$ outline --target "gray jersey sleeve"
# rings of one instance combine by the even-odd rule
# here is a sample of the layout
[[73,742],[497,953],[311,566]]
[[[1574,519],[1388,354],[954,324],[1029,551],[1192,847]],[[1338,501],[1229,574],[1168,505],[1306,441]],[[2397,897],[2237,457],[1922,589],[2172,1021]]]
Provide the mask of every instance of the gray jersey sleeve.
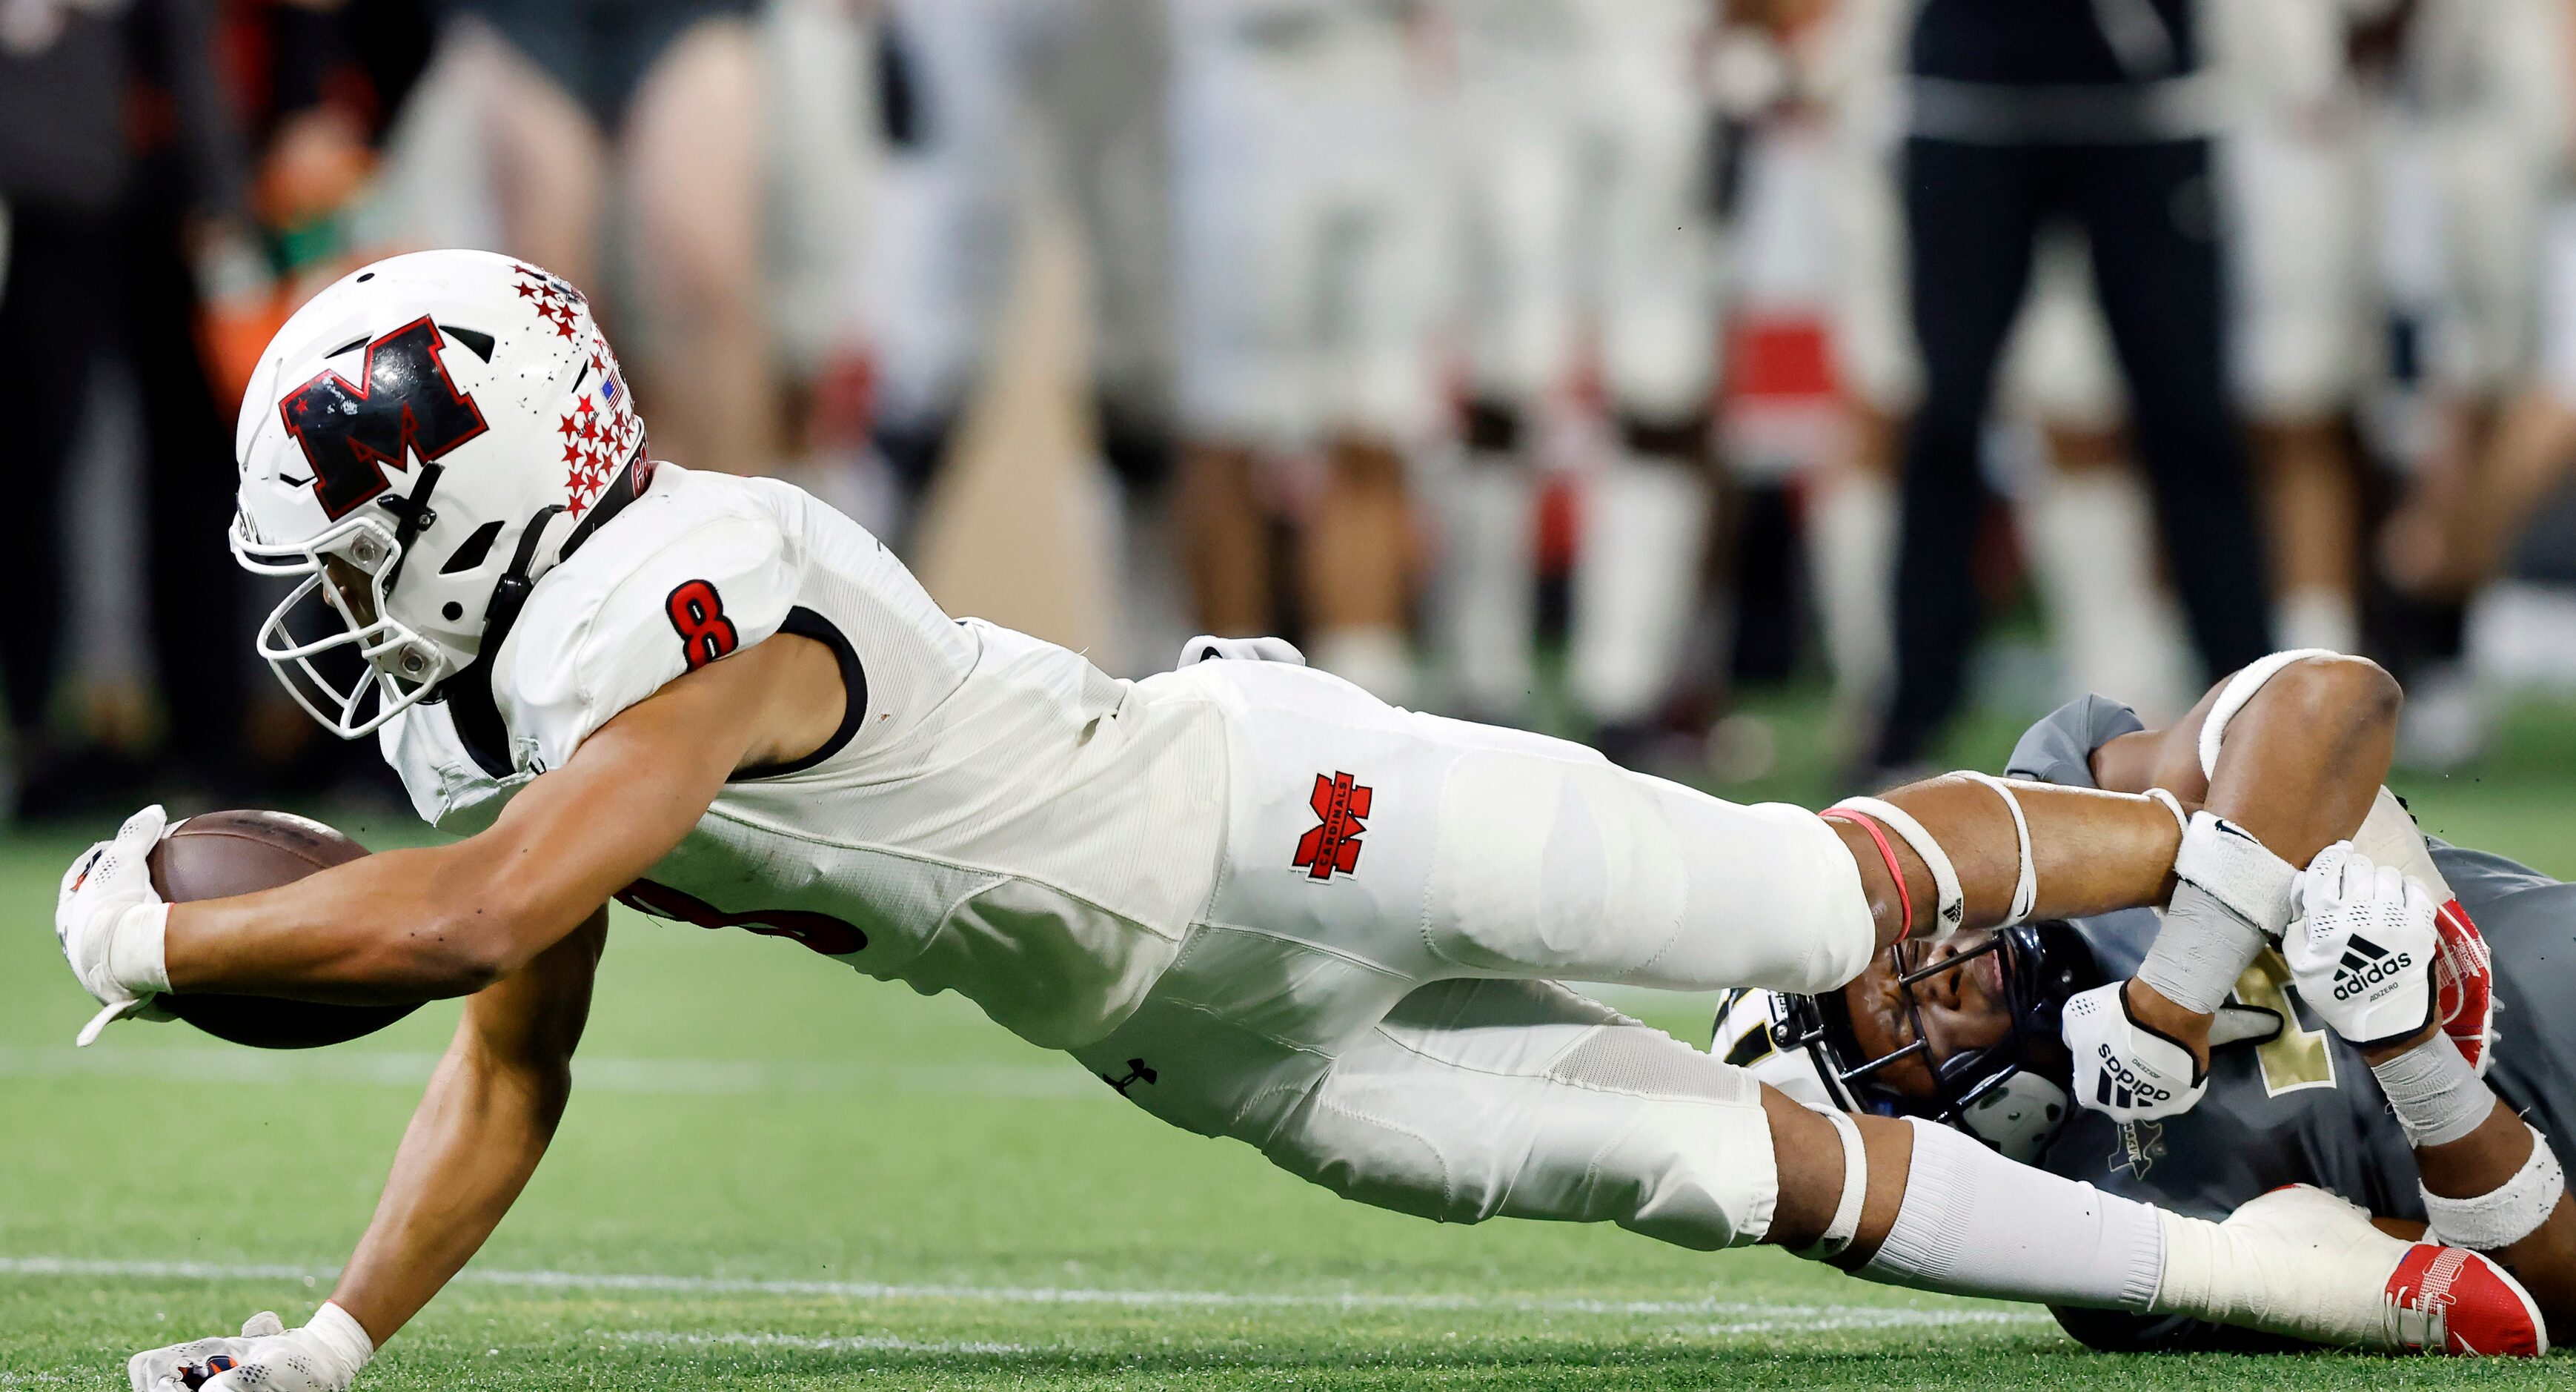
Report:
[[2146,728],[2131,708],[2105,697],[2088,694],[2067,703],[2029,728],[2016,745],[2006,769],[2008,775],[2068,786],[2089,788],[2096,786],[2089,762],[2092,752],[2112,739]]

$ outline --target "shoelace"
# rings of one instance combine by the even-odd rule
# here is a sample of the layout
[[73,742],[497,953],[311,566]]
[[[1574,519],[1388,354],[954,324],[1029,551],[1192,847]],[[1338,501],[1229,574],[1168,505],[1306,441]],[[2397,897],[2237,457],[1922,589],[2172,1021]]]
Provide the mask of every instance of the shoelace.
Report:
[[2468,1259],[2455,1249],[2444,1249],[2427,1265],[2419,1284],[2384,1294],[2389,1333],[2398,1346],[2436,1352],[2448,1352],[2447,1312],[2453,1302],[2449,1289]]

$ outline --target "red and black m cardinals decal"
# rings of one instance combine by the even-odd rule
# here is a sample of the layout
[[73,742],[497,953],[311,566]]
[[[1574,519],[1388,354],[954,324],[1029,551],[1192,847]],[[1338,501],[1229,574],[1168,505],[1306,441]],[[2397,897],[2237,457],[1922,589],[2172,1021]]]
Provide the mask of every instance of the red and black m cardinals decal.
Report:
[[356,386],[328,368],[280,401],[280,414],[313,469],[312,487],[328,517],[335,520],[389,489],[385,467],[408,470],[412,460],[432,461],[485,432],[487,425],[474,401],[455,386],[442,361],[440,330],[426,315],[367,344],[363,372]]
[[1318,825],[1305,831],[1298,842],[1291,868],[1305,870],[1311,880],[1328,881],[1336,872],[1353,875],[1363,846],[1361,835],[1373,803],[1373,788],[1357,784],[1352,773],[1338,772],[1332,775],[1317,774],[1308,805],[1320,820]]

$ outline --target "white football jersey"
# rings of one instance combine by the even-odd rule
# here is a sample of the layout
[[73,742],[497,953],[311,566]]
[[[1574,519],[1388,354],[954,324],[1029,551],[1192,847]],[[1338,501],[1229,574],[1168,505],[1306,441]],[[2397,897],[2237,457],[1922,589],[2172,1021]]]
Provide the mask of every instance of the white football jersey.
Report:
[[620,900],[661,917],[793,938],[860,971],[931,993],[955,988],[1011,1030],[1044,1047],[1076,1047],[1112,1030],[1152,986],[1212,892],[1223,834],[1225,739],[1216,708],[1183,688],[1112,680],[1072,651],[976,620],[951,620],[879,541],[846,518],[786,483],[692,472],[662,464],[647,490],[540,580],[491,666],[488,710],[471,687],[411,710],[379,736],[423,818],[465,834],[488,827],[517,787],[570,758],[589,733],[677,677],[784,630],[823,642],[840,657],[849,704],[843,725],[819,752],[792,765],[746,773],[726,785],[695,829]]

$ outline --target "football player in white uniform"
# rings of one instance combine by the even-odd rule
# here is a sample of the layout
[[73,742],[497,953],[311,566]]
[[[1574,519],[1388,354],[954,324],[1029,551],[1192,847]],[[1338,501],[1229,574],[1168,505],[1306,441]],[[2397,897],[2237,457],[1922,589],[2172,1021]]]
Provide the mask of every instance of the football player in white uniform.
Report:
[[[1433,177],[1421,137],[1425,80],[1421,7],[1403,0],[1172,0],[1171,157],[1175,212],[1176,412],[1184,446],[1175,502],[1200,624],[1221,634],[1263,634],[1278,621],[1274,577],[1293,571],[1317,663],[1381,696],[1403,700],[1413,683],[1406,611],[1414,551],[1406,453],[1435,418],[1428,286],[1438,278]],[[1274,520],[1295,522],[1294,564],[1274,562]]]
[[1617,741],[1644,732],[1669,697],[1698,599],[1712,505],[1708,414],[1716,357],[1718,247],[1709,194],[1711,107],[1700,89],[1713,12],[1706,0],[1470,0],[1451,6],[1459,69],[1452,113],[1457,225],[1466,273],[1455,287],[1473,381],[1462,464],[1445,491],[1450,574],[1441,591],[1456,691],[1466,709],[1499,719],[1520,715],[1531,694],[1538,450],[1548,395],[1566,388],[1584,322],[1593,328],[1607,413],[1618,437],[1600,468],[1584,477],[1569,643],[1570,687],[1586,718]]
[[[1950,777],[1818,814],[1729,803],[1617,768],[1581,746],[1393,709],[1269,641],[1195,641],[1180,671],[1119,682],[1053,645],[942,612],[874,538],[789,485],[653,465],[622,374],[577,291],[540,270],[480,252],[427,252],[376,263],[324,290],[278,333],[246,398],[235,550],[247,566],[302,577],[259,640],[297,696],[341,735],[375,734],[425,816],[460,840],[369,856],[254,896],[163,904],[145,868],[164,816],[148,808],[64,875],[57,935],[105,1022],[192,990],[359,1002],[471,996],[355,1254],[311,1322],[147,1351],[129,1365],[136,1388],[341,1389],[480,1246],[531,1174],[561,1113],[612,897],[661,916],[788,937],[861,973],[966,995],[1020,1036],[1071,1053],[1134,1103],[1177,1125],[1258,1145],[1278,1166],[1358,1200],[1439,1219],[1605,1220],[1701,1250],[1770,1241],[1877,1280],[1942,1291],[2195,1316],[2387,1350],[2525,1347],[2541,1341],[2527,1296],[2485,1258],[2251,1210],[2222,1224],[2183,1218],[2018,1166],[1943,1126],[1812,1113],[1725,1064],[1555,983],[1586,979],[1678,988],[1836,989],[1900,936],[2162,901],[2172,869],[2233,891],[2275,864],[2148,797]],[[2102,1063],[2149,1093],[2200,1071],[2176,1002],[2137,990],[2099,1025]],[[2232,941],[2231,901],[2174,891],[2164,939]]]

